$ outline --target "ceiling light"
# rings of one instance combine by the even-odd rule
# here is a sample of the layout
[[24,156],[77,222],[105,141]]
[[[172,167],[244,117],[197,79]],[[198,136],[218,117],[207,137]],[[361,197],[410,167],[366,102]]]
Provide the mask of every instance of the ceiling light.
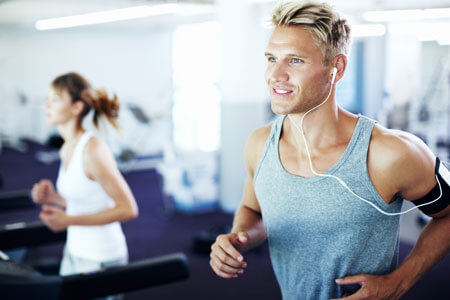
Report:
[[444,40],[448,40],[448,32],[450,32],[450,22],[438,22],[434,23],[418,22],[413,23],[401,23],[389,24],[388,29],[390,34],[399,35],[413,35],[420,41],[431,41],[435,40],[440,41],[444,44]]
[[400,10],[371,11],[369,11],[364,13],[363,16],[364,19],[371,22],[388,22],[409,21],[416,20],[435,19],[450,18],[450,8],[437,8],[435,9],[422,9]]
[[180,7],[176,4],[162,4],[164,5],[144,6],[139,6],[133,7],[86,14],[40,20],[36,22],[35,27],[39,30],[47,30],[51,29],[64,28],[96,24],[119,21],[141,18],[158,15],[171,14],[177,13]]

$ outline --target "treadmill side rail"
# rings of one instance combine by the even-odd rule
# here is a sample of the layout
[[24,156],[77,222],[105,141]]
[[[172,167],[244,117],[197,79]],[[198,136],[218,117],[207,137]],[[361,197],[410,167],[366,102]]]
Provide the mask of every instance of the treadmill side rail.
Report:
[[95,272],[64,276],[61,294],[61,299],[82,299],[112,295],[134,290],[141,289],[185,279],[189,278],[189,271],[186,256],[180,252],[175,254],[167,255],[131,263],[125,266],[121,266],[104,269]]
[[27,278],[12,276],[0,275],[0,283],[1,299],[36,299],[57,300],[59,299],[62,282],[61,276],[31,276]]
[[13,210],[32,209],[37,207],[33,201],[31,197],[31,190],[18,190],[16,191],[4,192],[0,193],[0,212],[5,212]]
[[27,247],[62,241],[66,240],[66,231],[63,231],[55,233],[48,229],[42,221],[35,221],[35,222],[11,224],[0,226],[0,249],[5,250],[23,247]]

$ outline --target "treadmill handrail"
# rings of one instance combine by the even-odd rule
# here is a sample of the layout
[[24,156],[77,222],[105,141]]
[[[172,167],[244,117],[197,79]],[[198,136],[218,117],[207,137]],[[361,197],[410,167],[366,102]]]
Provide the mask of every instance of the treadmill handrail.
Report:
[[4,225],[0,226],[0,249],[5,250],[23,247],[37,246],[44,244],[58,242],[66,240],[66,231],[62,231],[56,233],[50,230],[42,221],[38,220],[39,221],[27,222],[22,222]]
[[134,290],[141,289],[185,279],[189,278],[189,270],[186,256],[182,253],[175,253],[130,263],[125,266],[120,266],[112,267],[93,272],[71,275],[62,277],[63,281],[61,292],[61,299],[82,299],[107,296]]
[[13,210],[32,209],[38,207],[33,201],[31,196],[31,192],[28,188],[24,190],[20,190],[4,192],[0,193],[0,212],[4,212]]
[[[31,271],[29,276],[17,276],[12,269],[10,276],[5,271],[0,276],[0,289],[2,299],[35,299],[36,295],[39,299],[54,300],[87,299],[95,297],[100,297],[117,294],[160,285],[189,278],[189,270],[186,256],[182,253],[175,253],[130,263],[129,265],[123,266],[111,267],[95,272],[71,275],[67,276],[49,276]],[[17,266],[27,266],[19,264]]]

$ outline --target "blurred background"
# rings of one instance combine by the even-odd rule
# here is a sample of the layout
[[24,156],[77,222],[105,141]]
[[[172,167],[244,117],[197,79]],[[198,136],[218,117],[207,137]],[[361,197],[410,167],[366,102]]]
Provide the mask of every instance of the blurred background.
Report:
[[[140,209],[140,218],[124,224],[131,260],[177,251],[187,252],[191,263],[191,278],[185,282],[127,294],[125,299],[250,299],[280,299],[280,292],[272,271],[266,244],[248,254],[249,267],[244,277],[231,281],[218,279],[209,268],[208,241],[231,226],[232,214],[239,204],[246,176],[243,155],[246,138],[253,130],[270,122],[274,116],[270,109],[269,95],[263,78],[266,65],[264,53],[271,29],[267,22],[276,0],[189,0],[167,1],[137,0],[28,0],[0,0],[0,170],[1,182],[0,193],[29,188],[41,178],[56,179],[59,162],[57,153],[59,144],[56,129],[46,124],[44,106],[48,86],[56,76],[72,71],[82,73],[96,88],[103,87],[109,92],[117,94],[121,104],[119,133],[104,125],[99,133],[111,147],[122,171],[134,192]],[[337,101],[351,112],[367,115],[386,127],[401,129],[419,136],[441,160],[450,160],[450,0],[338,0],[330,2],[352,23],[353,43],[346,74],[337,86]],[[447,257],[417,284],[403,299],[449,299],[450,261]],[[417,211],[402,217],[401,238],[401,260],[409,253],[427,219]],[[1,213],[1,224],[37,219],[38,209]],[[50,254],[61,255],[62,244],[35,248],[25,259],[31,261]]]

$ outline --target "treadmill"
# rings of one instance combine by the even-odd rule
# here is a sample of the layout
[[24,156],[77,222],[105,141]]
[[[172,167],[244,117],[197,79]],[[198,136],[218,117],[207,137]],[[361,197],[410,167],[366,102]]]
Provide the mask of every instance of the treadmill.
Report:
[[[33,246],[39,246],[42,244],[57,242],[66,240],[66,231],[54,233],[43,225],[41,221],[34,222],[18,222],[6,225],[0,225],[1,236],[0,241],[0,249],[4,250],[11,249],[7,254],[14,262],[22,263],[29,250],[33,251]],[[30,189],[13,190],[0,193],[0,213],[7,213],[17,211],[27,211],[34,210],[39,207],[33,202]],[[30,262],[34,267],[45,273],[53,273],[57,274],[57,270],[59,270],[59,263],[60,259],[55,257],[47,257]],[[15,244],[17,240],[20,241],[16,247]]]
[[31,209],[36,208],[36,204],[32,200],[31,195],[31,191],[28,189],[21,190],[12,191],[4,192],[0,192],[0,212],[5,212],[13,210]]
[[[10,260],[7,255],[0,251],[0,290],[2,299],[44,299],[48,300],[59,299],[87,299],[123,293],[187,279],[190,275],[186,256],[182,253],[176,253],[138,261],[132,262],[125,266],[116,266],[91,272],[65,276],[45,275],[25,264],[16,263]],[[52,233],[42,222],[8,224],[0,227],[0,249],[5,250],[20,247],[35,246],[39,244],[50,243],[65,238],[64,233]]]

